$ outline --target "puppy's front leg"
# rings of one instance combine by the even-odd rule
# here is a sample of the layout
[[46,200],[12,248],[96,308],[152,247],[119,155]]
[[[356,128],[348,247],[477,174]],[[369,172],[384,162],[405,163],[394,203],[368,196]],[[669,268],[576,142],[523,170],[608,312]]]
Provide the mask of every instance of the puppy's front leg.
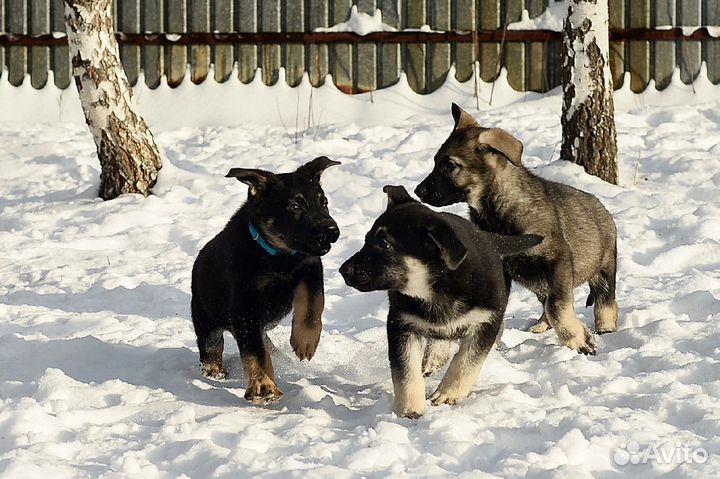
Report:
[[279,400],[283,393],[277,386],[275,382],[273,365],[266,342],[266,336],[261,330],[254,328],[248,330],[232,332],[237,340],[244,371],[246,388],[244,398],[255,402],[270,402]]
[[492,322],[479,324],[461,340],[459,350],[452,359],[445,375],[430,399],[433,405],[448,404],[455,404],[469,395],[471,387],[475,382],[486,358],[495,343],[501,327],[501,318]]
[[314,355],[319,342],[322,329],[322,314],[324,306],[324,295],[321,263],[319,261],[311,266],[303,276],[294,291],[292,328],[290,342],[294,352],[300,360],[306,359],[310,360]]
[[413,333],[397,329],[389,319],[388,324],[388,341],[391,372],[394,390],[394,411],[398,416],[416,418],[423,416],[425,405],[425,386],[422,371],[423,350],[420,337]]

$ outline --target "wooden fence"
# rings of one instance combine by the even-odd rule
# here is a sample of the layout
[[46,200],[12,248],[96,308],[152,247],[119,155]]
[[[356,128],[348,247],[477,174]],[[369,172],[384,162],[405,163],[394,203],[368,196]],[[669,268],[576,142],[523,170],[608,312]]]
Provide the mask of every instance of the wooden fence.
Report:
[[[262,81],[270,86],[279,80],[281,67],[290,86],[298,85],[306,71],[313,86],[322,85],[329,73],[338,87],[347,92],[369,91],[390,86],[405,72],[411,87],[422,94],[436,90],[445,80],[453,64],[457,80],[463,82],[472,79],[476,61],[481,79],[487,82],[495,80],[501,68],[506,68],[509,83],[517,90],[546,91],[560,84],[560,35],[513,36],[503,27],[522,18],[523,9],[537,18],[553,0],[115,0],[116,31],[127,34],[121,45],[121,59],[132,85],[137,82],[142,72],[146,84],[154,89],[164,75],[171,86],[179,85],[187,77],[196,84],[207,80],[211,72],[217,82],[228,81],[235,72],[243,83],[252,81],[258,68],[262,68]],[[62,0],[0,0],[0,43],[0,72],[13,85],[21,85],[27,74],[34,89],[46,87],[52,70],[55,87],[66,89],[71,81],[67,47],[58,32],[65,32]],[[632,91],[643,91],[652,79],[660,90],[667,86],[676,67],[680,69],[682,82],[691,83],[699,74],[702,62],[706,63],[710,81],[720,83],[720,40],[705,34],[700,41],[682,35],[676,40],[647,40],[648,35],[614,35],[611,44],[612,70],[616,87],[622,86],[624,72],[630,72]],[[720,0],[610,0],[611,30],[632,29],[643,34],[657,26],[720,26]],[[350,41],[352,35],[309,34],[317,29],[346,21],[354,4],[361,13],[381,9],[384,23],[400,30],[417,29],[427,24],[432,30],[455,32],[492,32],[482,38],[476,35],[469,41],[428,41],[429,35],[417,34],[417,40],[400,41],[400,36],[389,33],[370,37],[370,41]],[[269,40],[257,33],[258,42],[216,41],[221,35],[198,35],[213,32],[266,32]],[[165,35],[161,43],[142,33],[182,34],[193,31],[200,40],[173,44],[171,35]],[[270,32],[290,32],[273,37]],[[517,38],[536,38],[532,40],[517,42]]]

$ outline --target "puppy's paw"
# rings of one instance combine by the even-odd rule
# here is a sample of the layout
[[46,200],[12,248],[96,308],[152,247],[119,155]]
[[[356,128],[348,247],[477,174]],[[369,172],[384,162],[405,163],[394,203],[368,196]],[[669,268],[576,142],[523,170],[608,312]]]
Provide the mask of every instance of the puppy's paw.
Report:
[[567,341],[565,345],[571,349],[583,354],[588,355],[596,355],[596,345],[595,340],[591,332],[587,328],[583,326],[583,334],[575,337]]
[[545,332],[552,328],[549,322],[543,316],[538,320],[536,324],[531,327],[530,327],[529,331],[535,334],[537,334]]
[[227,373],[224,369],[221,364],[215,363],[201,363],[201,373],[204,377],[215,380],[223,380],[227,379]]
[[255,404],[264,404],[276,402],[284,395],[271,378],[266,375],[260,375],[252,379],[246,387],[244,398],[251,401]]
[[395,411],[397,415],[397,416],[412,419],[418,419],[422,416],[424,411],[416,411],[408,410],[406,411]]
[[439,387],[429,398],[433,406],[437,406],[443,404],[455,405],[456,404],[467,396],[469,394],[463,394],[458,391],[454,391],[442,389]]
[[431,340],[426,347],[422,362],[422,372],[425,377],[427,377],[439,371],[447,362],[449,358],[449,341],[439,340]]
[[291,346],[297,357],[301,360],[305,359],[310,360],[314,355],[320,340],[322,328],[321,324],[319,324],[315,327],[309,327],[304,325],[299,327],[293,327],[290,339]]

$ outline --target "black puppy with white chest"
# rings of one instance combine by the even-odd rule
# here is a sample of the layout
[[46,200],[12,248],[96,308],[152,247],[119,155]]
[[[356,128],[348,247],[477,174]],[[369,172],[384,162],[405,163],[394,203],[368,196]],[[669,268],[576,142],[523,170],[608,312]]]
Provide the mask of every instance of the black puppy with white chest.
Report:
[[324,169],[340,163],[320,156],[291,173],[278,174],[256,169],[232,168],[227,175],[249,185],[248,200],[232,217],[224,229],[201,250],[193,266],[191,308],[203,375],[217,379],[225,377],[222,360],[224,346],[223,331],[229,331],[237,341],[244,370],[246,385],[245,398],[254,401],[278,400],[282,393],[276,384],[266,332],[293,309],[291,345],[299,359],[312,359],[319,341],[322,327],[321,318],[324,305],[323,271],[320,257],[328,252],[339,236],[339,229],[329,213],[326,198],[319,181]]
[[502,236],[483,232],[469,221],[454,214],[435,212],[411,198],[402,186],[386,186],[384,190],[388,196],[388,208],[376,221],[367,235],[364,247],[341,266],[340,271],[347,284],[361,291],[388,290],[389,310],[387,325],[389,355],[394,391],[394,411],[400,416],[417,417],[423,415],[425,404],[424,375],[429,375],[444,365],[449,355],[449,340],[460,339],[460,346],[438,388],[430,397],[432,404],[455,403],[468,395],[490,350],[498,337],[508,299],[510,280],[503,273],[502,256],[517,253],[540,243],[543,238],[535,235],[517,236]]

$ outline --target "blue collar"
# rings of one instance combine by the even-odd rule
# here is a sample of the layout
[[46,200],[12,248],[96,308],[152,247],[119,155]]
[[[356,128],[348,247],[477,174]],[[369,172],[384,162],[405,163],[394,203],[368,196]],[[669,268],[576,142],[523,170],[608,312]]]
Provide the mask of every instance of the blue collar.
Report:
[[[272,256],[276,256],[279,252],[279,250],[271,245],[261,236],[259,232],[251,222],[248,222],[248,228],[252,239],[259,245],[269,254]],[[291,251],[290,254],[296,254],[296,251]]]

